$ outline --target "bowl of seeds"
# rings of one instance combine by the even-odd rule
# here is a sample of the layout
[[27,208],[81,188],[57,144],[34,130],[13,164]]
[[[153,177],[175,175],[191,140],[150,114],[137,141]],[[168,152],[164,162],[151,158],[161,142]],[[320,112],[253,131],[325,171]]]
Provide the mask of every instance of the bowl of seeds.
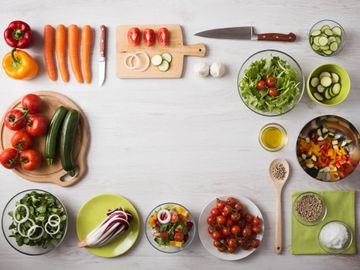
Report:
[[314,192],[306,192],[299,195],[295,200],[293,207],[293,213],[297,220],[302,224],[308,226],[312,226],[317,224],[321,222],[325,217],[327,213],[327,209],[326,204],[323,198],[318,194]]

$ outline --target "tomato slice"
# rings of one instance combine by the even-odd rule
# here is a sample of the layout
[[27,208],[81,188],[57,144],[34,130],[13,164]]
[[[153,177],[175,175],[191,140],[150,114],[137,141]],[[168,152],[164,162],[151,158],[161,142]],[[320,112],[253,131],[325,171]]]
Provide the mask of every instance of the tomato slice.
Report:
[[168,46],[169,42],[170,34],[168,29],[164,27],[159,29],[157,34],[158,38],[158,43],[163,46]]

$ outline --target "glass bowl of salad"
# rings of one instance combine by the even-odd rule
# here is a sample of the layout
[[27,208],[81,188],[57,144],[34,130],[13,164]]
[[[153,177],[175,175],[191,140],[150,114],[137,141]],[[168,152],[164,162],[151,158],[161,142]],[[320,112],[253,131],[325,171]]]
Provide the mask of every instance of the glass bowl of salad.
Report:
[[283,52],[276,50],[262,50],[251,55],[242,65],[238,74],[237,83],[239,95],[246,106],[253,111],[264,116],[276,116],[284,114],[288,112],[295,107],[300,100],[304,92],[305,84],[305,79],[301,68],[297,61],[289,55]]
[[196,233],[196,228],[195,221],[189,211],[183,206],[177,203],[168,202],[159,205],[152,210],[146,219],[145,228],[146,237],[152,246],[159,251],[166,253],[176,253],[185,249],[191,245]]
[[68,216],[65,208],[63,204],[57,197],[46,191],[38,189],[29,189],[21,192],[12,197],[6,205],[2,214],[2,230],[5,238],[10,245],[17,251],[23,254],[32,256],[45,254],[51,251],[60,245],[65,237],[68,225]]

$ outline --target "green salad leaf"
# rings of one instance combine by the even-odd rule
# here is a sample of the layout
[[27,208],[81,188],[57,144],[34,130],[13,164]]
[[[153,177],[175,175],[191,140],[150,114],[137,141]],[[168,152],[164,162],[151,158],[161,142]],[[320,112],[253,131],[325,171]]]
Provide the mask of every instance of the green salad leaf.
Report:
[[[258,60],[250,64],[250,65],[245,71],[244,76],[238,86],[240,94],[243,99],[248,106],[256,110],[269,113],[273,112],[282,113],[288,108],[292,108],[297,103],[297,98],[300,94],[300,89],[299,87],[300,83],[297,78],[297,72],[290,66],[288,62],[277,56],[269,55],[267,58]],[[273,97],[268,94],[268,90],[257,90],[257,84],[260,80],[264,80],[269,76],[273,76],[277,79],[276,87],[279,95]]]

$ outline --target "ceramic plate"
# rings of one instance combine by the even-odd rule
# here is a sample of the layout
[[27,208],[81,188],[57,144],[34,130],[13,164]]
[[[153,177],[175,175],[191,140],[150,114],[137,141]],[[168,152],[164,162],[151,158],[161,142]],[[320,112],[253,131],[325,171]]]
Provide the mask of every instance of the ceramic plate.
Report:
[[203,245],[207,251],[216,257],[223,260],[239,260],[244,258],[252,254],[256,249],[246,250],[240,249],[235,253],[232,254],[228,253],[222,253],[217,250],[213,245],[213,240],[208,232],[208,228],[207,219],[210,214],[212,208],[216,207],[216,199],[218,198],[222,200],[226,200],[226,198],[230,196],[235,198],[242,204],[244,205],[249,213],[255,216],[258,216],[262,221],[261,226],[262,232],[256,236],[258,240],[262,241],[264,229],[264,220],[262,215],[259,209],[252,201],[245,197],[241,196],[233,196],[229,195],[229,196],[223,196],[215,198],[208,203],[203,209],[200,215],[198,225],[199,237]]
[[89,233],[105,219],[108,211],[121,207],[130,212],[134,218],[130,223],[130,228],[125,232],[108,244],[101,247],[97,247],[85,248],[91,253],[97,256],[104,257],[115,257],[123,254],[129,250],[135,243],[138,237],[140,229],[140,220],[136,209],[126,198],[113,194],[99,194],[101,195],[94,196],[83,205],[78,212],[76,225],[79,241],[84,240]]

